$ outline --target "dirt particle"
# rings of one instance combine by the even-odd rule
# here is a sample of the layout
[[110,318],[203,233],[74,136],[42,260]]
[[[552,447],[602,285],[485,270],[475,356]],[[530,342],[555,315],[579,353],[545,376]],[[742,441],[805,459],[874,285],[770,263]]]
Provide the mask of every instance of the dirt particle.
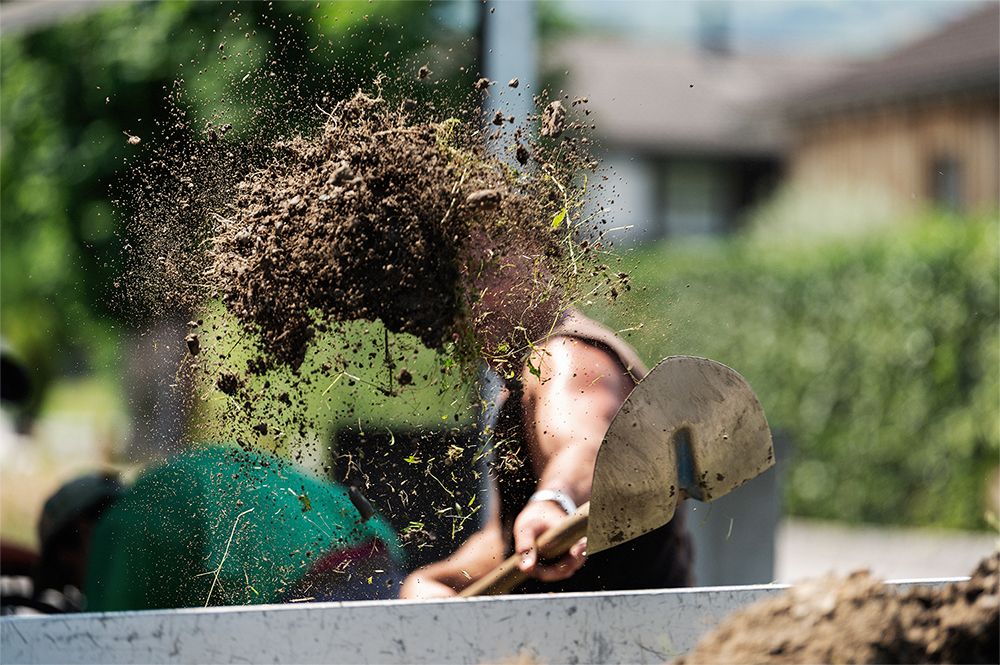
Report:
[[564,127],[566,111],[561,102],[557,100],[550,103],[544,110],[542,118],[542,126],[540,132],[542,135],[552,138],[557,138],[562,134]]
[[190,355],[195,356],[200,352],[200,344],[199,335],[192,333],[185,336],[185,342]]
[[516,77],[511,79],[508,83],[508,87],[516,89],[519,85],[519,79]]
[[428,78],[433,72],[429,68],[428,64],[424,64],[419,68],[417,76],[419,80],[424,80]]
[[483,189],[470,193],[466,198],[466,204],[473,207],[494,208],[499,204],[502,198],[501,191],[494,189]]
[[522,166],[527,164],[530,158],[530,153],[522,144],[518,143],[515,150],[515,157],[518,163],[522,165]]
[[243,382],[234,374],[228,372],[224,372],[219,375],[216,383],[216,387],[225,394],[231,396],[236,394],[239,390]]
[[400,541],[406,546],[412,546],[418,549],[429,546],[436,541],[436,536],[432,532],[425,528],[412,525],[403,530],[400,534]]

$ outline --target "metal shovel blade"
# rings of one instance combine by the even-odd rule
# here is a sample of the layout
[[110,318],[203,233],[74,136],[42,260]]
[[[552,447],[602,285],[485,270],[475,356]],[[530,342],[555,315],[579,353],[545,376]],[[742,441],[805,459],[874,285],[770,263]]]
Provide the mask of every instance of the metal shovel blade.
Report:
[[769,428],[759,401],[743,377],[730,368],[715,361],[687,356],[672,356],[660,362],[638,383],[611,423],[596,459],[591,499],[587,550],[590,555],[637,537],[666,524],[672,519],[678,502],[688,497],[708,501],[722,496],[774,465],[773,447]]

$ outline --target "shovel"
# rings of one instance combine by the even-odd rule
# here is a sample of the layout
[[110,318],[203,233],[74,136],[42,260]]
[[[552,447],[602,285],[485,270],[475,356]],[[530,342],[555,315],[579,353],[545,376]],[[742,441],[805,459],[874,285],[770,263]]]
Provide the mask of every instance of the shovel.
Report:
[[[774,465],[774,452],[769,428],[759,401],[741,375],[725,365],[707,359],[677,355],[661,361],[636,385],[614,418],[599,449],[594,471],[591,499],[563,522],[537,538],[538,558],[554,560],[564,555],[580,538],[587,536],[587,554],[594,554],[638,537],[670,522],[679,501],[689,497],[705,502],[718,499]],[[507,593],[528,578],[518,567],[521,554],[513,554],[492,571],[462,591],[460,596],[470,596]]]

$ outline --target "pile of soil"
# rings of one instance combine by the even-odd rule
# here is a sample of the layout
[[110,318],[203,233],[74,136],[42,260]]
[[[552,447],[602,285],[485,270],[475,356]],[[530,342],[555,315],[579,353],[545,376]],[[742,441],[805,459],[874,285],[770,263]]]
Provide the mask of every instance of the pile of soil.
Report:
[[996,663],[1000,649],[1000,589],[1000,550],[981,562],[969,581],[898,591],[860,571],[844,579],[828,577],[795,586],[779,596],[756,604],[729,617],[719,628],[703,637],[694,651],[674,662],[680,664],[727,663]]
[[[136,163],[123,184],[121,207],[129,212],[119,297],[138,324],[167,319],[177,328],[176,345],[158,347],[158,353],[177,353],[179,370],[163,384],[183,401],[186,435],[193,440],[223,441],[294,458],[343,482],[357,482],[383,512],[392,511],[405,538],[434,530],[442,548],[482,505],[453,499],[474,486],[465,476],[481,473],[476,446],[462,439],[480,404],[470,387],[484,358],[509,378],[520,371],[524,357],[570,303],[615,297],[628,288],[626,275],[604,249],[602,200],[614,189],[589,153],[586,100],[540,91],[527,119],[484,110],[484,101],[531,95],[530,86],[472,78],[450,55],[442,54],[455,79],[438,81],[429,65],[411,62],[372,64],[373,83],[352,98],[335,71],[303,76],[275,60],[262,65],[247,47],[208,48],[230,85],[209,118],[188,111],[198,82],[175,81],[167,93],[166,121],[140,139],[151,154]],[[371,487],[368,478],[395,464],[423,475],[419,479],[387,478],[386,487]],[[451,501],[433,498],[439,487]],[[283,55],[302,45],[283,44]],[[427,428],[426,436],[401,434]],[[399,74],[377,74],[379,65]]]
[[[563,103],[544,92],[533,98],[535,111],[526,118],[484,113],[481,102],[489,95],[519,94],[481,78],[467,89],[467,102],[456,108],[382,92],[378,78],[369,90],[334,103],[325,97],[301,107],[316,110],[271,138],[253,135],[243,138],[220,117],[205,122],[200,136],[187,136],[193,122],[182,109],[183,85],[171,92],[172,121],[155,164],[137,173],[138,213],[130,227],[136,238],[127,278],[140,310],[191,320],[177,337],[185,353],[175,383],[190,386],[188,401],[198,418],[193,436],[309,457],[327,473],[333,468],[330,428],[365,427],[355,410],[356,393],[376,393],[387,400],[438,391],[446,408],[441,417],[459,428],[474,417],[475,399],[467,390],[485,358],[509,378],[517,374],[527,353],[551,328],[557,316],[575,301],[615,296],[628,287],[626,273],[611,268],[599,202],[606,185],[589,150],[586,100]],[[412,372],[414,361],[429,348],[437,352],[439,367]]]
[[[549,159],[544,147],[532,143],[535,167],[519,171],[487,153],[480,130],[456,119],[418,120],[412,101],[395,104],[362,93],[333,107],[319,133],[276,143],[272,161],[236,185],[234,199],[213,215],[216,224],[206,278],[227,306],[263,343],[265,365],[279,363],[295,369],[301,364],[314,334],[342,321],[379,320],[392,332],[413,334],[431,349],[469,337],[477,316],[496,315],[496,302],[488,313],[476,309],[487,274],[523,261],[518,271],[506,269],[504,290],[519,300],[518,314],[528,308],[549,312],[550,318],[574,297],[571,277],[581,273],[576,255],[586,256],[572,225],[551,222],[567,204],[569,177],[585,161],[573,139],[563,143],[559,160]],[[512,351],[523,346],[512,339],[489,339],[490,345]],[[527,151],[519,133],[509,149]]]

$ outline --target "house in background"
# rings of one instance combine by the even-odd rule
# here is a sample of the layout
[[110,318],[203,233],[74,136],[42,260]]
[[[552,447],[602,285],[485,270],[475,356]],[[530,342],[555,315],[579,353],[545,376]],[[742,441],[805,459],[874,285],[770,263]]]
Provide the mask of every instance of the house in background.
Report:
[[748,212],[772,193],[780,179],[789,145],[788,128],[781,110],[786,100],[848,71],[852,66],[841,60],[762,54],[735,54],[726,47],[724,26],[715,30],[704,30],[699,48],[659,47],[645,43],[579,38],[556,45],[544,56],[547,70],[561,76],[565,94],[588,97],[597,142],[604,165],[609,167],[613,194],[605,191],[600,198],[614,200],[604,215],[610,228],[632,227],[620,238],[626,242],[649,242],[663,237],[722,233],[738,228]]
[[970,213],[997,210],[1000,190],[1000,3],[993,3],[915,42],[798,98],[787,108],[791,134],[789,185],[802,191],[835,188],[845,193],[877,190],[888,202],[894,213],[904,213],[929,206]]
[[891,218],[933,205],[965,213],[996,210],[1000,196],[1000,3],[992,3],[887,55],[867,62],[798,54],[736,53],[727,48],[725,24],[707,22],[697,47],[668,47],[639,42],[581,37],[552,45],[543,56],[544,67],[570,97],[588,96],[598,149],[610,176],[609,189],[596,197],[607,209],[597,217],[607,219],[609,229],[629,229],[618,237],[619,242],[650,242],[666,237],[723,233],[739,228],[753,210],[771,199],[780,184],[798,192],[824,194],[813,202],[837,202],[827,216],[867,218],[866,206],[877,199],[879,211]]

